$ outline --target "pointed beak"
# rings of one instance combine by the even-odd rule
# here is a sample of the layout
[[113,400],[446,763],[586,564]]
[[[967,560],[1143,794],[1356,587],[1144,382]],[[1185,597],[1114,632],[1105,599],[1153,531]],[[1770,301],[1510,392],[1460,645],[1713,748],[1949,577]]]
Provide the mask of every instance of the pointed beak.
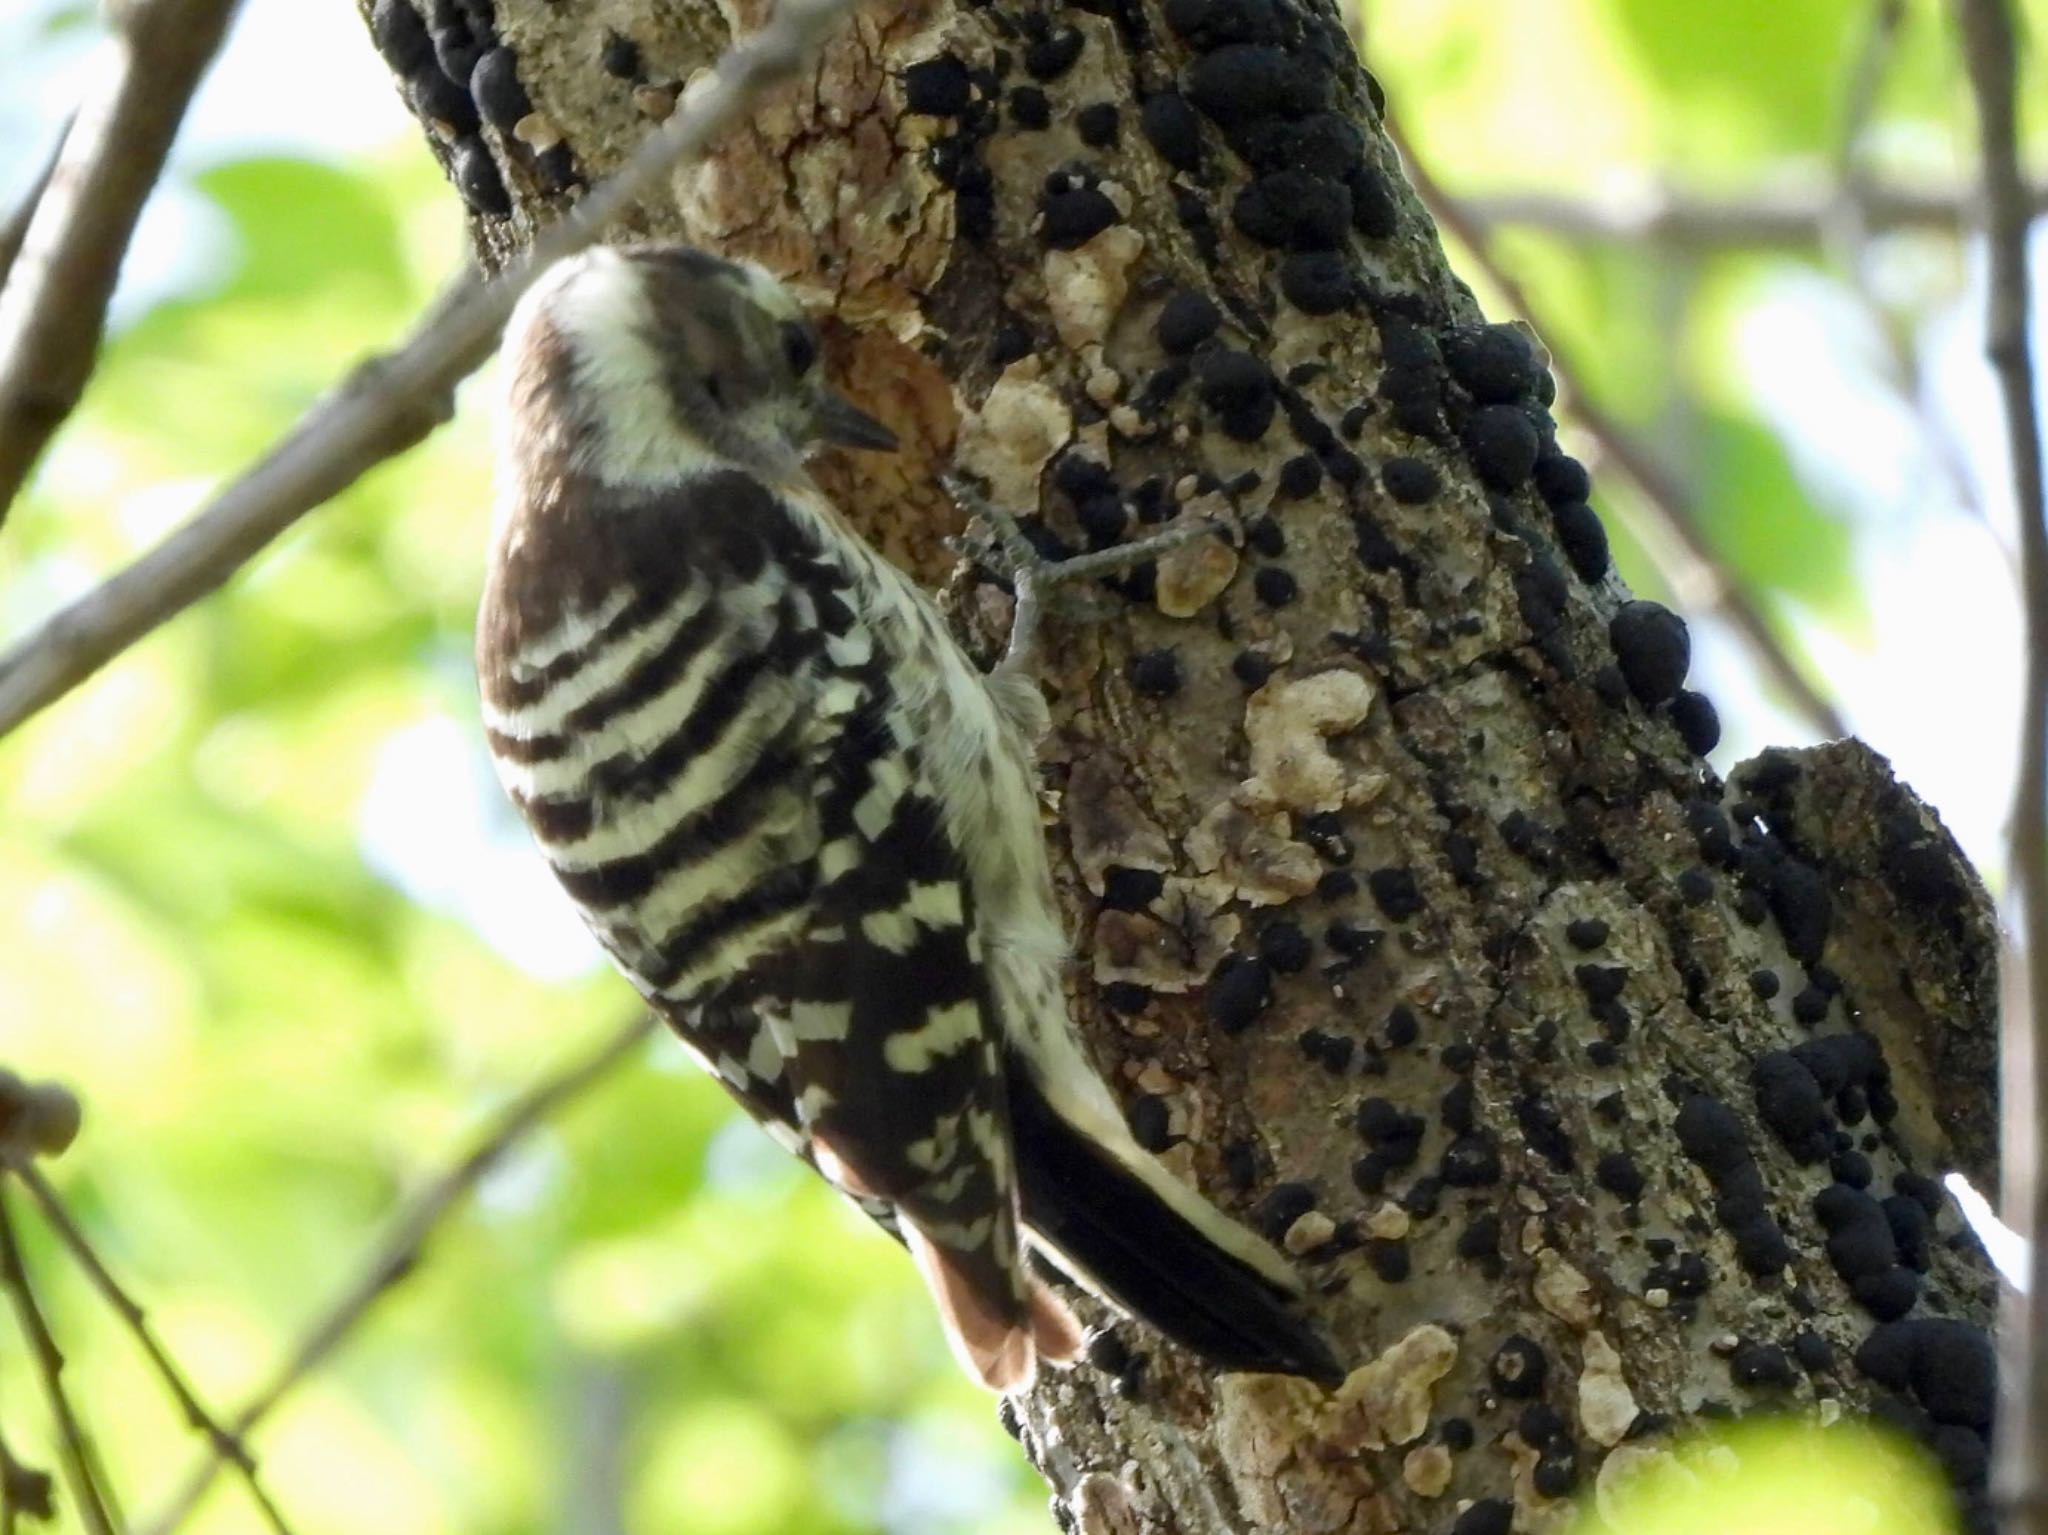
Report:
[[886,452],[895,450],[898,445],[896,435],[881,423],[838,394],[827,391],[821,395],[812,423],[817,437],[824,442],[851,448]]

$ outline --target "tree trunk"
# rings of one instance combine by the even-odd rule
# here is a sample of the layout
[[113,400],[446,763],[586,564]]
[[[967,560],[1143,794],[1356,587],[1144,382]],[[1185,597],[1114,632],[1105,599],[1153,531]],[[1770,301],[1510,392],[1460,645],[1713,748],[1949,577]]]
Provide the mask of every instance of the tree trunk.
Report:
[[[1067,547],[1099,545],[1187,514],[1228,522],[1053,627],[1046,790],[1076,947],[1073,1006],[1144,1140],[1300,1257],[1353,1376],[1335,1396],[1279,1377],[1216,1377],[1128,1323],[1004,1412],[1072,1530],[1182,1532],[1543,1529],[1582,1491],[1658,1462],[1691,1419],[1786,1406],[1828,1417],[1878,1408],[1934,1442],[1981,1522],[1992,1276],[1932,1179],[1951,1166],[1994,1178],[1993,943],[1982,890],[1939,823],[1857,742],[1758,758],[1724,786],[1689,747],[1709,744],[1712,711],[1683,691],[1684,627],[1613,577],[1579,466],[1556,450],[1541,359],[1513,327],[1484,328],[1380,130],[1375,93],[1325,0],[1115,0],[1015,9],[937,2],[863,10],[799,86],[782,91],[630,233],[683,238],[763,262],[834,308],[829,369],[905,441],[896,459],[826,464],[821,478],[888,554],[952,594],[963,631],[985,649],[1000,640],[1005,599],[962,575],[941,541],[961,524],[937,477],[960,468]],[[427,0],[430,40],[409,0],[376,0],[371,26],[470,210],[480,259],[495,265],[614,166],[760,6],[649,0]]]

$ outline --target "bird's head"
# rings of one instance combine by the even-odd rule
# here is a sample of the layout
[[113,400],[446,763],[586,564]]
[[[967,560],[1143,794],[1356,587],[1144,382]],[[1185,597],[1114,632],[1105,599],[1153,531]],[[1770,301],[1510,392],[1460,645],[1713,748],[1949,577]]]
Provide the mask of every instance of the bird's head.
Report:
[[[560,432],[578,470],[614,484],[664,485],[720,460],[779,477],[795,473],[807,451],[820,443],[887,451],[897,444],[889,430],[825,384],[817,329],[787,287],[759,267],[718,257],[684,245],[594,247],[553,267],[522,300],[508,328],[505,348],[514,424]],[[559,419],[519,422],[534,413]]]

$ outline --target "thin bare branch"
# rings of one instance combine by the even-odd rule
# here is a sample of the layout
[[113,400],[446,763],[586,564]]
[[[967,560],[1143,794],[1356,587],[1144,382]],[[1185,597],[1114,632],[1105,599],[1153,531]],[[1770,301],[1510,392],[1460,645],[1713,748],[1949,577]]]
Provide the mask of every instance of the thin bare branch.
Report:
[[1870,186],[1866,156],[1868,131],[1884,76],[1904,18],[1904,0],[1874,0],[1845,87],[1843,108],[1833,155],[1835,187],[1823,220],[1823,244],[1834,248],[1861,296],[1868,300],[1867,260],[1871,229],[1867,211]]
[[2002,1105],[2008,1122],[2006,1216],[2031,1242],[2029,1291],[2009,1306],[2004,1361],[2007,1370],[1993,1471],[1993,1494],[2011,1535],[2048,1535],[2048,1462],[2040,1452],[2048,1439],[2048,1170],[2044,1170],[2040,1115],[2048,1109],[2048,499],[2044,499],[2043,451],[2028,333],[2030,301],[2027,254],[2030,209],[2019,163],[2016,108],[2018,39],[2006,0],[1956,0],[1964,54],[1978,118],[1988,272],[1987,353],[2000,387],[2013,477],[2028,642],[2021,715],[2021,753],[2010,829],[2011,879],[2024,955],[2007,977]]
[[[1810,250],[1823,243],[1836,199],[1831,187],[1819,185],[1756,189],[1736,196],[1710,196],[1657,187],[1583,197],[1537,192],[1476,193],[1459,197],[1460,206],[1476,226],[1489,231],[1508,226],[1538,229],[1568,239],[1703,250],[1780,248]],[[1914,230],[1959,235],[1969,223],[1971,196],[1961,189],[1870,184],[1864,189],[1861,214],[1872,234]],[[2036,215],[2048,210],[2048,186],[2036,185],[2026,193],[2026,206]]]
[[68,119],[52,146],[42,166],[12,211],[0,225],[0,289],[4,289],[14,262],[23,244],[29,224],[51,180],[66,137],[70,133],[71,123]]
[[[432,1233],[514,1146],[566,1103],[598,1083],[659,1029],[659,1021],[647,1014],[615,1032],[588,1053],[547,1074],[506,1104],[487,1126],[471,1151],[418,1191],[399,1212],[357,1276],[309,1328],[270,1380],[236,1412],[224,1431],[231,1441],[245,1443],[255,1428],[273,1412],[290,1391],[330,1355],[382,1297],[415,1268]],[[147,1535],[171,1535],[192,1513],[220,1470],[220,1458],[212,1455],[198,1465],[146,1530]]]
[[231,21],[239,0],[134,0],[111,9],[116,25],[105,46],[110,59],[91,75],[96,83],[66,132],[48,187],[36,202],[12,276],[0,293],[0,520],[4,518],[46,444],[75,406],[93,369],[114,287],[142,207],[157,183],[188,105]]
[[255,1462],[239,1438],[222,1427],[199,1400],[186,1377],[155,1334],[142,1307],[119,1284],[55,1190],[28,1158],[17,1155],[9,1157],[7,1167],[29,1192],[49,1224],[96,1289],[130,1331],[190,1425],[207,1439],[216,1456],[236,1468],[267,1525],[278,1535],[291,1535],[290,1527],[261,1484]]
[[610,179],[591,190],[570,213],[538,235],[529,250],[492,281],[469,272],[453,280],[400,347],[357,368],[193,519],[161,544],[56,614],[0,658],[0,736],[72,689],[127,647],[219,586],[298,519],[449,418],[456,384],[483,363],[516,300],[548,265],[595,242],[613,221],[649,193],[662,194],[672,168],[741,116],[763,88],[794,74],[848,9],[852,0],[782,0],[768,26],[735,45]]
[[47,1473],[21,1462],[13,1453],[4,1436],[0,1436],[0,1535],[16,1535],[19,1520],[24,1517],[46,1523],[54,1518],[53,1483]]
[[61,1379],[65,1362],[36,1297],[21,1254],[4,1190],[0,1187],[0,1288],[7,1289],[32,1363],[57,1432],[60,1464],[77,1506],[80,1520],[90,1535],[113,1535],[119,1527],[110,1512],[87,1440]]
[[1494,255],[1487,229],[1471,218],[1459,201],[1442,191],[1390,122],[1389,131],[1403,155],[1413,187],[1439,223],[1459,238],[1475,263],[1515,311],[1547,339],[1564,409],[1597,442],[1603,455],[1635,486],[1651,520],[1638,530],[1674,592],[1686,607],[1722,618],[1742,637],[1769,675],[1816,732],[1827,739],[1847,735],[1847,727],[1831,701],[1805,676],[1703,533],[1689,492],[1663,469],[1623,425],[1578,386],[1572,369],[1558,352],[1522,286]]

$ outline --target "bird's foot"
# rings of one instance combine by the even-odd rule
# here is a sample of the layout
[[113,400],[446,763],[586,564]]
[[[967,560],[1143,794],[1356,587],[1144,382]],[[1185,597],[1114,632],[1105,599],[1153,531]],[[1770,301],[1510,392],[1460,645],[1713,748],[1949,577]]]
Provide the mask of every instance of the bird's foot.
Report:
[[1009,645],[998,670],[1010,674],[1034,675],[1040,655],[1043,622],[1048,606],[1081,582],[1122,574],[1204,534],[1223,530],[1221,524],[1206,520],[1186,522],[1139,540],[1060,560],[1045,557],[1027,538],[1014,514],[993,502],[957,476],[947,476],[943,482],[956,503],[970,515],[968,529],[959,542],[964,553],[1012,584],[1015,604]]

